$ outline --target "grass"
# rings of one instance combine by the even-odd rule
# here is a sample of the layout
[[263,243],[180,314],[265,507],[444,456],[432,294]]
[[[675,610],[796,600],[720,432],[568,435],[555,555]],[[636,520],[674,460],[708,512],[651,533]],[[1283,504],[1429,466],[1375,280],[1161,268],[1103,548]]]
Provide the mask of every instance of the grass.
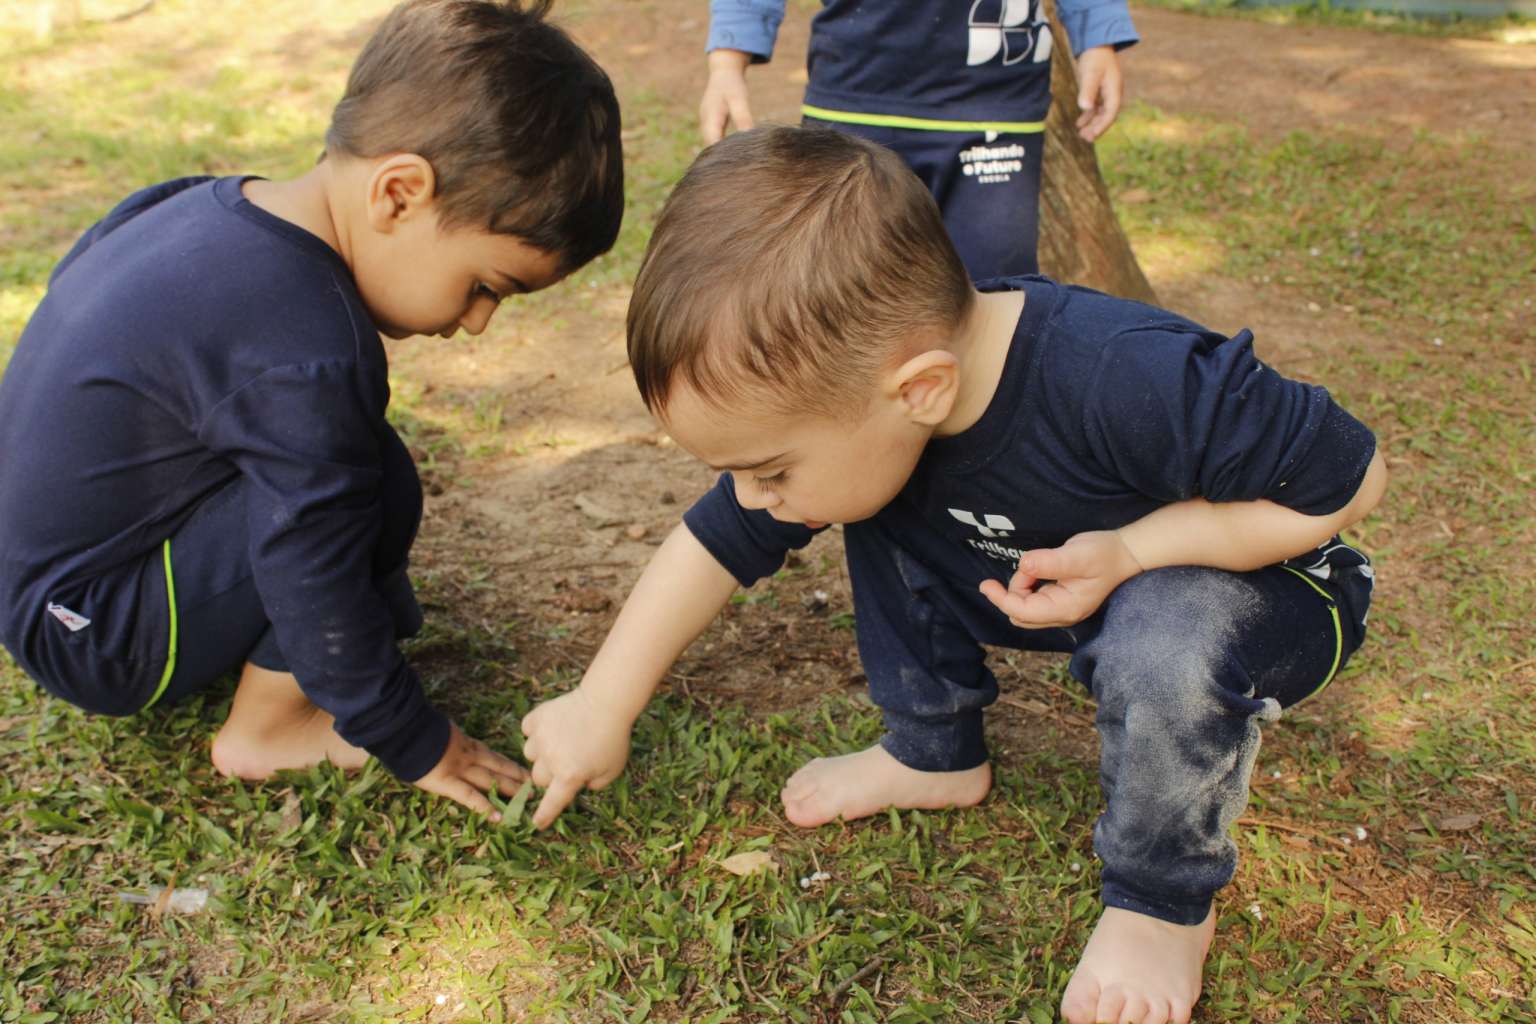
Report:
[[1328,0],[1292,3],[1270,3],[1264,0],[1136,0],[1139,6],[1157,7],[1215,17],[1235,17],[1272,24],[1356,28],[1410,35],[1488,39],[1515,42],[1530,42],[1535,24],[1531,18],[1513,13],[1491,17],[1478,17],[1455,12],[1436,14],[1366,10],[1357,10],[1335,5]]
[[[870,743],[878,726],[866,700],[837,692],[767,710],[678,687],[642,716],[628,774],[536,837],[513,800],[507,825],[494,828],[370,769],[350,777],[323,767],[256,787],[217,779],[205,743],[228,708],[224,691],[128,721],[90,718],[45,697],[0,659],[0,1021],[953,1021],[1047,1021],[1098,910],[1089,830],[1101,804],[1085,701],[1056,661],[1008,654],[998,661],[1006,692],[1026,700],[995,715],[998,788],[981,808],[955,813],[902,813],[804,834],[774,813],[779,782],[809,755]],[[1311,134],[1257,140],[1236,125],[1138,106],[1108,137],[1103,161],[1135,244],[1168,274],[1234,284],[1315,320],[1317,333],[1283,368],[1326,382],[1379,432],[1395,476],[1389,504],[1359,532],[1382,568],[1370,643],[1329,691],[1269,731],[1241,832],[1242,868],[1221,901],[1201,1021],[1535,1021],[1536,699],[1528,632],[1532,603],[1531,440],[1532,186],[1500,148],[1462,137]],[[9,52],[0,65],[0,190],[19,199],[0,210],[0,364],[72,237],[130,188],[184,172],[293,174],[309,162],[359,29],[381,4],[265,4],[260,12],[163,0],[149,16]],[[536,654],[571,651],[565,623],[504,609],[483,565],[433,555],[418,568],[430,628],[409,650],[434,697],[472,732],[516,754],[521,714],[573,677],[532,667]],[[643,91],[625,97],[631,209],[616,253],[523,311],[555,337],[622,297],[656,208],[692,152],[688,98]],[[396,422],[423,459],[427,481],[451,489],[527,444],[557,450],[559,438],[523,437],[502,395],[434,392],[407,377],[396,381]],[[836,575],[836,560],[811,557],[727,612],[725,629],[787,629],[847,647],[847,610],[815,617],[798,598]],[[157,916],[117,896],[169,884],[212,892],[204,914]],[[773,854],[778,871],[736,878],[719,862],[754,849]]]

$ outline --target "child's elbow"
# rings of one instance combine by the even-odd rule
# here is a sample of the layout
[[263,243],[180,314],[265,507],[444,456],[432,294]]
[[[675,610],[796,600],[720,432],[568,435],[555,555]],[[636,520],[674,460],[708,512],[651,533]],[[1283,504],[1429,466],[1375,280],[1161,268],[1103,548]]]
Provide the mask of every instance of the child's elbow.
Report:
[[1345,510],[1348,516],[1347,526],[1353,526],[1375,510],[1384,496],[1388,484],[1389,474],[1385,461],[1378,448],[1374,454],[1360,485],[1355,495]]

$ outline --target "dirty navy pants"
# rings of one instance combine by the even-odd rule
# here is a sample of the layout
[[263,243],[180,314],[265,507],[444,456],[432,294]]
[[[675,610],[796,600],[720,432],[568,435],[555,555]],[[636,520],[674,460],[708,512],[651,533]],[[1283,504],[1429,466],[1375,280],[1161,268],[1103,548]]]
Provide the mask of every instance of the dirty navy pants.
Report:
[[1247,803],[1249,778],[1260,743],[1260,725],[1327,684],[1362,641],[1371,587],[1370,565],[1354,550],[1341,547],[1357,565],[1332,568],[1327,579],[1279,565],[1244,574],[1195,566],[1151,570],[1122,583],[1092,617],[1068,629],[1017,629],[969,582],[945,578],[899,546],[871,520],[845,527],[861,657],[887,730],[881,744],[901,763],[922,771],[965,771],[987,761],[981,711],[997,698],[997,682],[985,663],[984,645],[1068,653],[1070,673],[1090,691],[1097,704],[1096,725],[1101,741],[1100,780],[1107,806],[1094,827],[1094,849],[1101,861],[1104,903],[1183,925],[1202,922],[1214,893],[1232,879],[1237,858],[1230,828]]

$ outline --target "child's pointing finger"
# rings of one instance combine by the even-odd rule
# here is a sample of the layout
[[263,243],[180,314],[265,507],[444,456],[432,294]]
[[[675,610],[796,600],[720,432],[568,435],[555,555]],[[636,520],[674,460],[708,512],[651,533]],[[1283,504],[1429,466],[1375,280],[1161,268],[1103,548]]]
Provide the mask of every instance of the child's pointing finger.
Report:
[[548,827],[573,800],[582,788],[581,783],[565,779],[555,779],[548,787],[533,817],[533,823],[536,829],[542,830]]

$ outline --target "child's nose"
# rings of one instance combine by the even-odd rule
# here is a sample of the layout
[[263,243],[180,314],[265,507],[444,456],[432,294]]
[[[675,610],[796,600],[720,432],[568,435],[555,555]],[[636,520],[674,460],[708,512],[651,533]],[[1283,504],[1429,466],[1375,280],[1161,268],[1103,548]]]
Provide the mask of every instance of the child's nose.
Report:
[[498,305],[487,300],[477,300],[469,308],[461,319],[460,325],[465,332],[471,335],[480,335],[486,328]]

